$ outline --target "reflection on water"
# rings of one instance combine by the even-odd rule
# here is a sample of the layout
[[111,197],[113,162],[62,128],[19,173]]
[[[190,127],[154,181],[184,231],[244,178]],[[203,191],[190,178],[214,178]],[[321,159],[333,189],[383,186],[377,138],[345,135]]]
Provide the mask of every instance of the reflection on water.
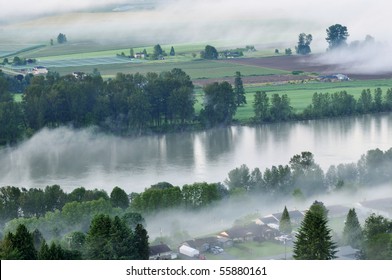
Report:
[[370,149],[378,148],[385,150],[392,147],[392,114],[381,115],[348,118],[262,125],[255,127],[240,127],[218,128],[200,132],[180,133],[140,137],[136,139],[129,139],[94,133],[90,130],[73,130],[66,128],[41,131],[29,140],[15,148],[5,148],[0,151],[0,186],[11,185],[30,187],[43,187],[49,184],[59,184],[67,189],[82,186],[89,188],[103,188],[110,191],[114,186],[121,186],[129,192],[140,191],[149,186],[160,181],[167,181],[176,185],[203,181],[212,182],[223,181],[230,170],[245,163],[251,168],[258,167],[262,170],[273,165],[287,164],[292,156],[303,151],[310,151],[315,155],[315,159],[325,171],[330,165],[342,163],[356,162],[363,153]]

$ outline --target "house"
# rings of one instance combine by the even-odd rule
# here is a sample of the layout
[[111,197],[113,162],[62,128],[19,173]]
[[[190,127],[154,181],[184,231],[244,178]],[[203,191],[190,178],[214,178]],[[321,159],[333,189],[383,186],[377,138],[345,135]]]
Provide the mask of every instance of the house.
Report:
[[330,206],[326,206],[326,207],[328,211],[328,216],[329,218],[333,218],[346,217],[350,209],[350,208],[345,206],[339,205],[332,205]]
[[[255,220],[256,225],[257,224],[270,226],[268,227],[275,229],[279,229],[280,220],[283,214],[283,212],[279,212],[281,213],[276,213],[259,218]],[[295,226],[299,226],[302,221],[304,217],[304,212],[297,210],[291,210],[293,211],[288,211],[290,218],[291,223]]]
[[[291,210],[293,211],[288,211],[288,212],[290,219],[290,220],[293,225],[300,225],[304,217],[304,212],[302,212],[298,210]],[[278,220],[278,225],[283,214],[283,212],[279,212],[281,213],[276,213],[272,214],[273,217]]]
[[175,259],[177,258],[177,254],[172,251],[166,244],[161,244],[159,245],[150,246],[149,249],[149,259],[152,260],[166,260]]
[[183,241],[183,245],[185,245],[198,250],[201,252],[205,252],[209,250],[211,247],[220,245],[217,237],[208,237],[204,238],[199,238],[185,241],[184,243]]
[[271,227],[269,228],[279,229],[279,219],[272,215],[268,215],[258,219],[256,219],[255,223],[261,225],[265,225]]
[[137,52],[139,53],[135,53],[134,58],[139,59],[145,59],[145,54],[142,52]]
[[268,226],[254,223],[255,224],[250,224],[246,226],[240,227],[234,227],[225,231],[221,232],[218,237],[223,238],[227,238],[233,240],[234,242],[257,241],[272,240],[275,236],[279,235],[279,231]]
[[48,72],[47,68],[42,66],[38,66],[34,67],[32,71],[33,75],[46,75]]

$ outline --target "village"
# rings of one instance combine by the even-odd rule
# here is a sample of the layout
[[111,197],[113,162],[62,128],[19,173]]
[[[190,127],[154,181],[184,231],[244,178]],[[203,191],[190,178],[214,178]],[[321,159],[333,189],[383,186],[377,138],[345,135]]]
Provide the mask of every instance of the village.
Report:
[[[294,210],[288,211],[293,230],[290,234],[284,234],[278,229],[283,212],[260,216],[251,223],[240,226],[234,226],[228,229],[222,231],[215,235],[206,236],[182,241],[177,248],[171,248],[165,243],[150,246],[150,260],[172,260],[176,259],[193,260],[219,259],[223,260],[228,259],[276,259],[287,260],[292,259],[292,251],[298,228],[299,228],[307,210]],[[355,208],[358,214],[359,221],[364,221],[367,217],[373,213],[390,218],[392,217],[392,197],[378,199],[361,201],[348,206],[339,204],[326,206],[328,213],[328,218],[331,224],[340,223],[341,230],[343,230],[345,219],[350,208]],[[336,260],[353,260],[358,259],[359,250],[348,246],[338,246],[336,256]],[[283,252],[276,255],[258,256],[256,248],[252,249],[252,246],[259,246],[264,243],[276,244],[281,247]],[[244,253],[236,256],[229,253],[230,248],[237,248]],[[340,233],[333,230],[337,237]]]

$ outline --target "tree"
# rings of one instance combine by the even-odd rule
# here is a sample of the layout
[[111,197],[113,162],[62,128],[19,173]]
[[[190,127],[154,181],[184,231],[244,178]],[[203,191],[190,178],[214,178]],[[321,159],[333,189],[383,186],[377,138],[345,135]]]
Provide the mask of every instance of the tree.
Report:
[[327,34],[326,41],[327,41],[329,45],[328,50],[332,50],[347,46],[347,45],[346,41],[349,35],[348,30],[347,32],[347,27],[340,24],[336,24],[331,26],[326,30]]
[[296,240],[294,241],[293,258],[299,260],[330,260],[335,258],[336,250],[336,244],[332,241],[331,230],[327,225],[327,220],[322,213],[321,209],[315,210],[321,206],[315,206],[315,208],[307,211],[296,236]]
[[175,56],[175,51],[173,46],[172,45],[170,52],[170,56]]
[[256,91],[254,98],[253,106],[255,115],[255,120],[258,122],[267,121],[269,118],[269,99],[265,91]]
[[290,234],[292,231],[292,227],[290,217],[286,206],[285,206],[280,220],[279,227],[279,231],[283,232],[281,233]]
[[234,86],[234,91],[237,107],[241,106],[242,104],[246,104],[246,99],[245,92],[242,81],[241,74],[238,70],[235,75]]
[[15,234],[10,232],[7,234],[2,242],[1,255],[1,259],[10,259],[29,260],[33,260],[37,259],[37,252],[34,246],[33,236],[27,229],[25,225],[19,224],[17,227]]
[[134,49],[132,48],[130,48],[130,58],[134,58],[135,57],[134,54]]
[[60,44],[66,43],[67,41],[66,35],[61,33],[59,33],[57,37],[57,42]]
[[126,209],[129,205],[129,200],[128,196],[124,190],[116,186],[112,191],[110,195],[110,201],[113,207],[118,207],[124,209]]
[[285,55],[292,55],[292,51],[291,48],[286,48],[285,51]]
[[161,58],[159,57],[163,55],[163,51],[160,45],[158,44],[154,46],[153,49],[153,53],[152,58],[154,59],[156,59]]
[[113,258],[113,251],[111,247],[110,240],[112,221],[109,216],[102,214],[98,214],[100,215],[95,216],[91,222],[90,228],[87,233],[86,242],[86,249],[87,257],[92,260],[108,260]]
[[250,172],[248,167],[244,164],[243,164],[238,168],[236,168],[232,170],[228,173],[228,177],[225,181],[225,184],[228,186],[229,190],[239,189],[243,189],[247,191],[249,190],[250,186]]
[[134,259],[141,260],[148,260],[149,258],[149,243],[148,239],[149,237],[147,232],[141,224],[138,224],[135,229],[134,234],[133,240],[133,244],[135,252],[135,256]]
[[20,202],[21,192],[19,188],[10,186],[6,186],[8,187],[4,187],[0,188],[0,220],[4,221],[8,221],[12,219],[17,218],[19,214],[18,213],[20,205]]
[[347,215],[343,232],[343,242],[345,245],[349,245],[354,248],[359,249],[362,247],[363,236],[362,229],[357,216],[355,209],[353,208],[354,209],[350,209]]
[[297,54],[304,55],[311,53],[311,50],[310,45],[313,39],[311,34],[308,34],[303,33],[299,34],[299,37],[297,46],[295,47],[296,51]]
[[206,45],[205,48],[205,50],[200,53],[201,57],[201,58],[206,59],[217,59],[218,57],[218,53],[215,47],[214,47],[210,45]]
[[236,106],[234,93],[231,85],[227,82],[215,82],[204,87],[205,96],[204,97],[204,110],[200,113],[204,119],[204,121],[212,125],[217,124],[230,124],[235,113],[237,108]]
[[392,259],[390,247],[391,243],[392,222],[380,215],[373,214],[365,220],[364,231],[363,229],[364,237],[364,250],[365,258],[370,260],[383,259]]

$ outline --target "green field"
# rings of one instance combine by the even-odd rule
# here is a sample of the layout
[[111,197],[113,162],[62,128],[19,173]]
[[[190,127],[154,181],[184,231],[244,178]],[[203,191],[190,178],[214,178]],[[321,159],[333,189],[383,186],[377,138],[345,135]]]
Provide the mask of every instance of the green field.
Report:
[[[263,259],[272,256],[280,255],[285,253],[285,245],[278,244],[273,242],[260,242],[262,243],[254,242],[244,242],[242,243],[236,243],[233,247],[225,248],[226,253],[234,259],[245,260],[250,260]],[[218,255],[214,255],[209,253],[206,254],[207,259],[222,259],[222,256]],[[287,253],[291,252],[291,248],[287,247],[286,252]]]

